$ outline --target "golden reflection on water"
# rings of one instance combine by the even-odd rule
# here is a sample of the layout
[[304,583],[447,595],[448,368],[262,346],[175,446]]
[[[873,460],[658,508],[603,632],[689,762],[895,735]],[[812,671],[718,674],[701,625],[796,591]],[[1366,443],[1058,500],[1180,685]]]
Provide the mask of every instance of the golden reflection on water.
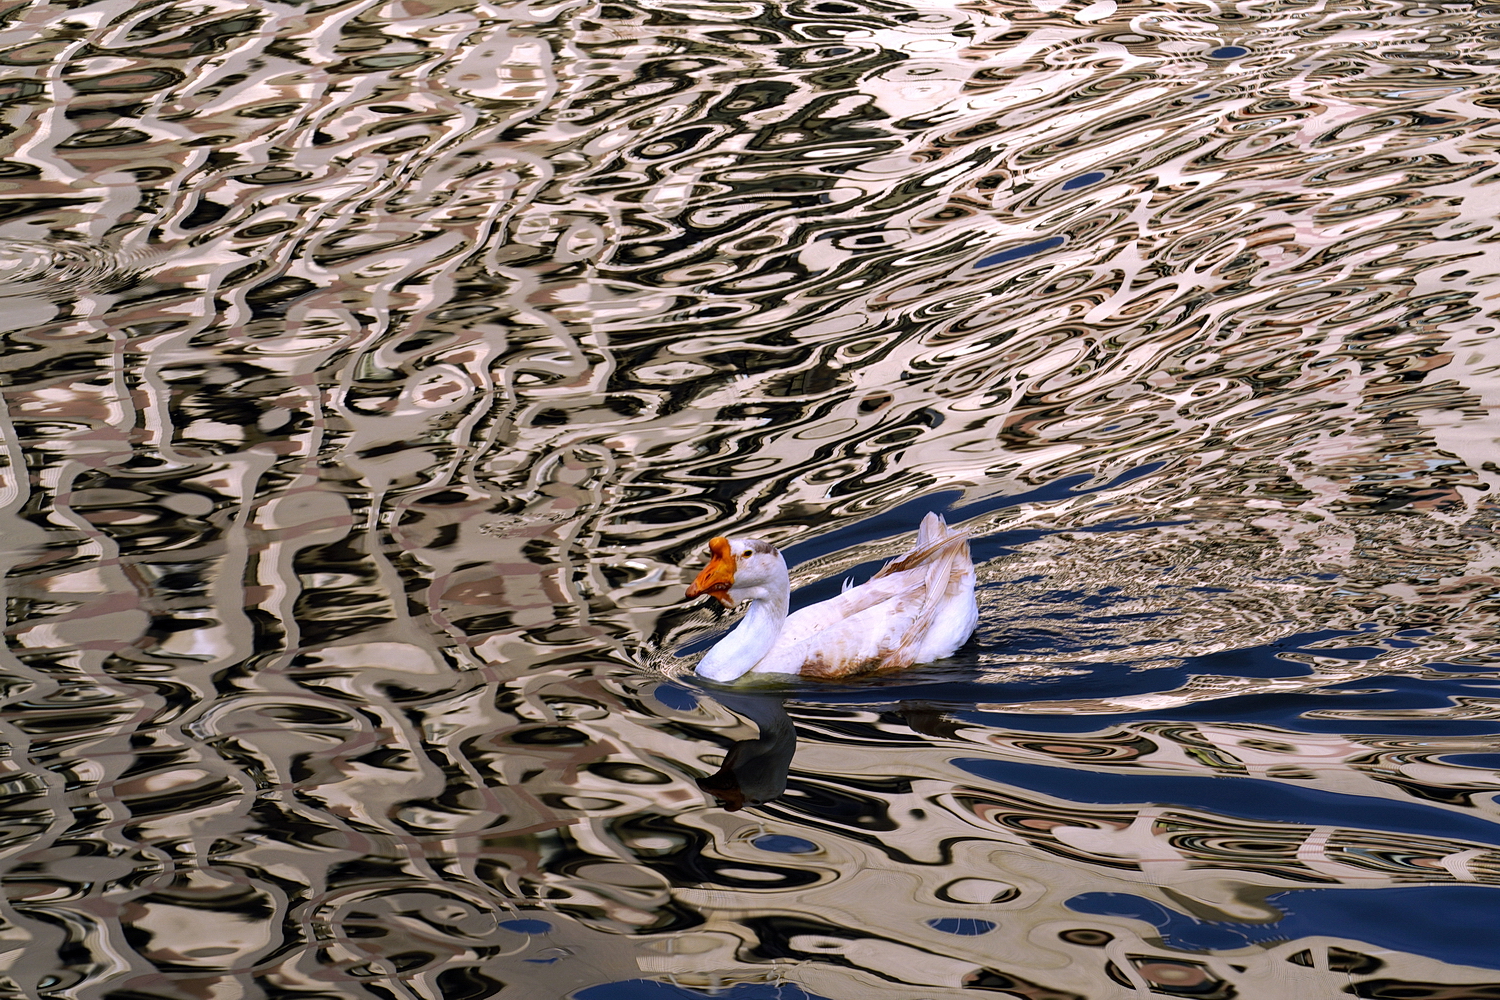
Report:
[[[273,3],[37,0],[0,13],[0,392],[5,406],[0,531],[7,580],[0,993],[103,1000],[317,997],[440,998],[921,997],[1496,997],[1494,792],[1497,426],[1494,7],[1410,2],[1181,4],[839,0]],[[981,559],[981,632],[952,662],[865,685],[722,692],[691,683],[691,652],[724,623],[680,596],[709,535],[752,531],[788,548],[797,586],[838,578],[894,553],[930,506],[968,524]]]

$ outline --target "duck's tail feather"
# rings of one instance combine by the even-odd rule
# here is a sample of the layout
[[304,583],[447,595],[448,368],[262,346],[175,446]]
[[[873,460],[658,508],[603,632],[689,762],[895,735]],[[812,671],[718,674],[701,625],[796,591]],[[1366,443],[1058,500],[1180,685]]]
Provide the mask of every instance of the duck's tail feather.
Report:
[[920,525],[914,547],[904,555],[886,564],[875,576],[880,577],[896,572],[927,565],[932,572],[942,565],[939,576],[951,570],[951,560],[961,555],[963,564],[972,567],[968,552],[968,531],[949,529],[940,514],[928,512]]
[[919,549],[930,545],[946,536],[948,532],[945,520],[941,515],[935,512],[929,512],[924,517],[919,527],[914,547]]
[[[921,593],[920,609],[887,659],[890,667],[903,667],[949,654],[972,632],[974,623],[970,614],[966,629],[944,624],[953,614],[954,601],[962,602],[966,591],[972,595],[975,573],[969,548],[969,534],[964,531],[950,531],[938,515],[929,515],[922,528],[934,528],[934,535],[926,546],[919,546],[906,556],[893,562],[887,569],[916,569],[924,571],[922,582],[914,586],[913,593]],[[948,633],[957,629],[964,632],[954,642]]]

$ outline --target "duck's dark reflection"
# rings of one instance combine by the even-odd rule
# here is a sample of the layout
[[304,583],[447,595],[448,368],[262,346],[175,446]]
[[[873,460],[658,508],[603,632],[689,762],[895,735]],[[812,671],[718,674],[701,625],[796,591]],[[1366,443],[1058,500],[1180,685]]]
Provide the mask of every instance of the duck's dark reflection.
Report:
[[712,696],[725,707],[755,722],[760,731],[756,738],[735,742],[730,748],[719,770],[697,781],[698,787],[714,796],[727,811],[735,812],[749,805],[760,805],[778,798],[785,792],[788,774],[795,751],[796,739],[794,727],[784,707],[785,695],[756,692],[715,691]]
[[916,700],[898,702],[896,710],[901,717],[914,731],[923,735],[946,739],[955,737],[961,726],[946,709],[932,702]]
[[[718,771],[696,781],[699,788],[711,794],[729,813],[770,802],[784,794],[796,746],[795,727],[786,709],[787,693],[715,690],[711,696],[726,708],[754,722],[760,730],[756,738],[737,741],[731,745]],[[958,726],[942,708],[928,702],[910,701],[889,705],[916,731],[926,736],[952,737]]]

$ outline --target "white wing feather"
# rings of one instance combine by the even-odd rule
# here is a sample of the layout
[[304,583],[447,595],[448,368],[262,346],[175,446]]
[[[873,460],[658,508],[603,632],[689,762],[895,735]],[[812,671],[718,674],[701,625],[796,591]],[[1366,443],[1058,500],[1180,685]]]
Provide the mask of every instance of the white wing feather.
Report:
[[921,524],[913,550],[889,563],[866,584],[845,588],[839,596],[801,610],[788,617],[775,647],[754,668],[757,672],[802,673],[814,676],[842,676],[878,670],[896,669],[949,656],[971,635],[978,619],[974,596],[975,575],[965,532],[948,530],[940,515],[928,514]]

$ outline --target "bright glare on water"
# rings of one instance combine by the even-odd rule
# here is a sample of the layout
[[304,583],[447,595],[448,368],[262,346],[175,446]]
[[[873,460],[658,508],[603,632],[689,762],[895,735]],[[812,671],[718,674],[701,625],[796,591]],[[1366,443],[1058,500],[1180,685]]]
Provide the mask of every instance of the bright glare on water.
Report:
[[[1500,344],[1500,6],[1403,0],[534,0],[18,0],[0,10],[0,537],[9,606],[1,681],[0,996],[51,1000],[776,1000],[1500,999]],[[828,597],[902,550],[929,509],[972,531],[982,623],[956,657],[900,675],[727,689],[699,682],[690,668],[733,617],[683,594],[715,534],[757,535],[784,548],[800,603]]]

